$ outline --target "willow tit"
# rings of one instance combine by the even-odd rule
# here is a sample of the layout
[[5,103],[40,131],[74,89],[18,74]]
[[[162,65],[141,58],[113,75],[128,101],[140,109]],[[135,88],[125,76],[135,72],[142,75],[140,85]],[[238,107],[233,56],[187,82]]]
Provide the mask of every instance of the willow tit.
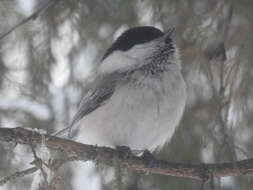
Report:
[[142,150],[146,149],[150,151],[160,148],[171,139],[184,111],[186,100],[186,87],[181,72],[181,65],[178,50],[173,40],[173,31],[169,31],[165,33],[156,28],[148,26],[131,28],[118,37],[117,39],[106,52],[102,59],[100,64],[96,70],[96,78],[88,85],[89,91],[84,97],[70,127],[72,132],[78,130],[78,140],[84,143],[93,145],[114,147],[119,146],[126,146],[136,150]]

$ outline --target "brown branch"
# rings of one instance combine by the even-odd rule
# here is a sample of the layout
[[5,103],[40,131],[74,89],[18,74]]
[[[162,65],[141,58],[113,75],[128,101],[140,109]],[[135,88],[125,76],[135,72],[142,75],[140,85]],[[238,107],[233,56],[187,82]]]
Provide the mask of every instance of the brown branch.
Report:
[[[71,162],[76,160],[83,161],[91,160],[113,166],[114,164],[113,160],[118,159],[119,166],[141,172],[165,175],[171,176],[184,177],[202,180],[210,179],[211,176],[215,177],[230,176],[237,176],[241,175],[246,174],[253,171],[253,159],[249,159],[235,162],[222,163],[216,164],[189,164],[181,163],[169,162],[162,160],[152,160],[152,167],[149,167],[146,161],[143,157],[138,157],[128,153],[124,154],[118,151],[111,148],[104,147],[100,147],[78,143],[73,141],[51,136],[46,134],[46,141],[45,143],[48,148],[52,150],[59,151],[67,153],[70,158],[71,156]],[[16,143],[30,145],[30,143],[34,144],[40,144],[42,139],[41,135],[39,133],[21,128],[0,128],[0,140],[7,142],[14,142]]]

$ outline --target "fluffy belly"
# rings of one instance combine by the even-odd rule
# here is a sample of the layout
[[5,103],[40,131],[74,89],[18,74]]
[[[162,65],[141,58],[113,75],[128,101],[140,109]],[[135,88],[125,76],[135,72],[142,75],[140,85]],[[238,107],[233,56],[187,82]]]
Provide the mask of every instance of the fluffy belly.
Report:
[[87,115],[79,121],[80,128],[78,140],[84,143],[93,145],[114,147],[117,146],[128,146],[132,149],[142,150],[147,149],[151,151],[162,146],[171,139],[175,129],[178,124],[183,112],[185,105],[185,84],[180,74],[179,79],[179,83],[172,80],[165,80],[166,82],[162,83],[160,79],[157,83],[150,83],[147,79],[145,84],[139,85],[131,85],[127,84],[117,89],[108,102],[104,105],[98,108],[91,113]]

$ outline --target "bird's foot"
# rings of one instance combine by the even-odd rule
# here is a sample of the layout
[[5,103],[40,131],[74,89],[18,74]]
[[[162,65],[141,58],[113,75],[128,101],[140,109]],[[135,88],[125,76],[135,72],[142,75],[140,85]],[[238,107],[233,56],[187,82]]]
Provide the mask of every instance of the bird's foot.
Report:
[[124,158],[128,158],[133,155],[133,154],[130,148],[126,146],[116,146],[116,150],[118,151],[119,157]]
[[155,158],[149,150],[144,150],[143,155],[142,153],[141,159],[142,157],[144,161],[146,166],[149,168],[153,168],[155,165],[156,159]]

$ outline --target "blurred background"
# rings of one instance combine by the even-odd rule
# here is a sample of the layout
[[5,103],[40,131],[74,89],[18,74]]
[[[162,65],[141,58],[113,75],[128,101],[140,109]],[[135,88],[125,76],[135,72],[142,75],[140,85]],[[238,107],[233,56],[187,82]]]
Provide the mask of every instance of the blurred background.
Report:
[[[134,26],[151,25],[167,31],[171,27],[176,27],[176,40],[181,52],[184,77],[187,83],[187,91],[188,95],[187,106],[184,116],[171,142],[165,146],[163,150],[155,153],[158,158],[185,163],[218,163],[226,161],[234,161],[253,157],[253,130],[252,126],[253,118],[253,74],[252,69],[253,51],[253,0],[142,0],[57,0],[57,2],[41,0],[0,0],[0,36],[29,16],[41,7],[47,7],[38,16],[16,29],[6,37],[0,40],[0,127],[16,127],[39,128],[51,133],[67,126],[76,110],[84,92],[83,90],[92,68],[96,67],[98,62],[112,42],[125,30]],[[64,166],[59,174],[61,181],[60,189],[67,190],[71,189],[76,190],[86,189],[93,190],[116,189],[112,169],[100,169],[91,162],[73,162]],[[185,189],[191,190],[200,188],[200,182],[190,179],[157,175],[145,175],[126,170],[123,180],[125,189],[142,190],[153,190],[168,189],[172,190]],[[0,176],[3,177],[18,171],[32,166],[28,165],[33,159],[30,148],[19,145],[14,148],[1,142],[0,147]],[[204,189],[245,190],[252,189],[253,181],[252,173],[238,177],[215,178],[213,185],[208,184]],[[0,186],[0,190],[30,189],[34,181],[34,175],[30,175]]]

